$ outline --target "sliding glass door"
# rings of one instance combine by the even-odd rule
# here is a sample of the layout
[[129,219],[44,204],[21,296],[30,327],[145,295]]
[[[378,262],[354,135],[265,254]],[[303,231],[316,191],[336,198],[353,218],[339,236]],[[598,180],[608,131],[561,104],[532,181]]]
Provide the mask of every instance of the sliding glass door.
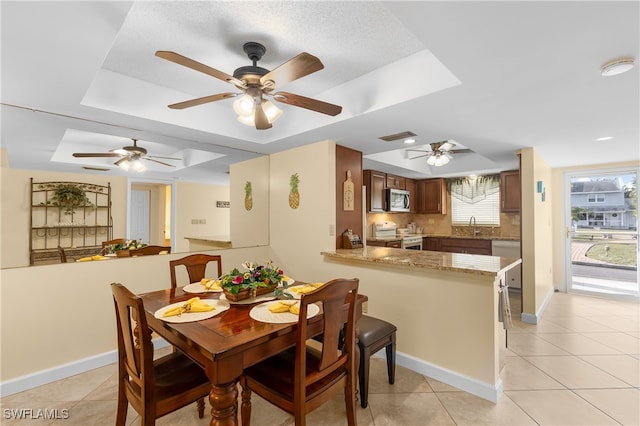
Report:
[[619,169],[621,170],[598,171],[568,174],[565,177],[565,188],[570,204],[566,212],[567,270],[568,291],[579,292],[620,297],[639,298],[638,265],[638,227],[637,190],[638,170]]

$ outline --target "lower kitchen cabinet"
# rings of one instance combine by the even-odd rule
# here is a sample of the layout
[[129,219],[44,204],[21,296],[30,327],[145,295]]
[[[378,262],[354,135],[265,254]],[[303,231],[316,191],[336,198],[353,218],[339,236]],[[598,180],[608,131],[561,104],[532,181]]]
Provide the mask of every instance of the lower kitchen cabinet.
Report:
[[492,255],[491,240],[459,238],[425,237],[423,240],[423,250],[437,251],[457,253],[475,254],[482,255]]

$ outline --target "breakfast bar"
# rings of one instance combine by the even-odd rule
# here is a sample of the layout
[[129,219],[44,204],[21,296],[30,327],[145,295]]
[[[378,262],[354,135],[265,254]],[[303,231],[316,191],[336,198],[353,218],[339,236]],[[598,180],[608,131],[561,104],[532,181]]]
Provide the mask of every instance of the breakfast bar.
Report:
[[362,291],[369,295],[368,314],[394,323],[397,327],[397,363],[401,365],[496,403],[502,392],[502,383],[499,376],[502,365],[501,357],[506,347],[506,333],[503,322],[499,322],[500,299],[505,273],[521,263],[521,259],[469,254],[410,250],[382,247],[365,247],[360,249],[327,251],[321,253],[332,267],[344,266],[346,273],[358,274],[358,270],[373,272],[374,280],[361,281]]

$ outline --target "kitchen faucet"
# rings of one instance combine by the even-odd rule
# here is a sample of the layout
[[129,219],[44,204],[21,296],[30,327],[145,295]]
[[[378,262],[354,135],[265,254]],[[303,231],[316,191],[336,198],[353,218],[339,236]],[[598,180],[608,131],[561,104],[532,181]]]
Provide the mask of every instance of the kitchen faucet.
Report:
[[471,216],[469,222],[469,228],[471,228],[473,221],[473,230],[472,235],[475,236],[479,235],[480,231],[478,230],[477,229],[476,220],[475,216]]

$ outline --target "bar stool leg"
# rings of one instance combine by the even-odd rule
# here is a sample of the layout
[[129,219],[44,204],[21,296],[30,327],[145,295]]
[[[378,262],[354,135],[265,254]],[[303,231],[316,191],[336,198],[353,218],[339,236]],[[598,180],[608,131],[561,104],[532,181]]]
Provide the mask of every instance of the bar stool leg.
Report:
[[360,348],[360,366],[358,374],[359,378],[360,398],[361,407],[365,409],[368,405],[368,389],[369,379],[370,359],[371,353],[369,348]]
[[396,349],[396,336],[394,332],[391,336],[391,343],[386,346],[386,352],[387,364],[388,376],[389,384],[394,384],[395,379]]

